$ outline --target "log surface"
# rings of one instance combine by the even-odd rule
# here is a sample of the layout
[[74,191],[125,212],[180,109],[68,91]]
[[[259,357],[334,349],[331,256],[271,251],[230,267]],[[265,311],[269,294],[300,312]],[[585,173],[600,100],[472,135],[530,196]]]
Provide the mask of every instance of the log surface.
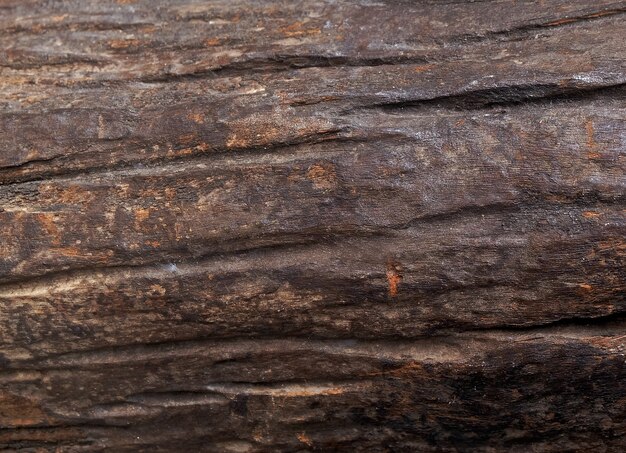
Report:
[[626,2],[604,0],[482,1],[324,0],[290,1],[194,0],[0,0],[0,447],[10,451],[216,452],[329,451],[623,452],[626,447]]

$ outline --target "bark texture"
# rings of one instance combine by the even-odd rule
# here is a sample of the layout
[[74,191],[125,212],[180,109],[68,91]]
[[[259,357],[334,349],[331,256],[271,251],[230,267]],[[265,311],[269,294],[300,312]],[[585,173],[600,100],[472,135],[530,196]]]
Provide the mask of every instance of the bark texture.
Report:
[[626,2],[603,0],[481,1],[325,0],[290,1],[194,0],[0,0],[0,446],[8,451],[217,452],[330,451],[623,452],[626,447]]

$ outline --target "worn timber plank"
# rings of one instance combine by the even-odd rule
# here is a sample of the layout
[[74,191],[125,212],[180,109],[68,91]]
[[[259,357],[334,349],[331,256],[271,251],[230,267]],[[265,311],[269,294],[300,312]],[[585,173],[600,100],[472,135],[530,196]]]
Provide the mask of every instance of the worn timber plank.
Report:
[[312,0],[307,1],[179,0],[0,0],[0,448],[9,451],[205,451],[209,452],[326,451],[622,452],[626,446],[626,1]]

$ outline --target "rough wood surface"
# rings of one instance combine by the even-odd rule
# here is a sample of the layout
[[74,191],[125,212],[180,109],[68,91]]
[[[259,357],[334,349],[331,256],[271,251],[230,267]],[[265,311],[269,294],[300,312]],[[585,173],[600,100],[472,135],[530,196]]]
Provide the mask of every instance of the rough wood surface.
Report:
[[477,1],[328,0],[324,1],[0,0],[0,447],[10,451],[217,452],[324,451],[623,452],[626,445],[626,2],[605,0]]

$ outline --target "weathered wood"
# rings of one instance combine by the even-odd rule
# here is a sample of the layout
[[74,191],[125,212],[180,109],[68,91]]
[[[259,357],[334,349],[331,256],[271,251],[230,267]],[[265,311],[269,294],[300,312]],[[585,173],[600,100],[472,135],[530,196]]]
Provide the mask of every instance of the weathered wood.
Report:
[[296,1],[34,1],[0,0],[0,435],[0,447],[15,451],[567,451],[623,451],[626,447],[626,34],[624,1]]

